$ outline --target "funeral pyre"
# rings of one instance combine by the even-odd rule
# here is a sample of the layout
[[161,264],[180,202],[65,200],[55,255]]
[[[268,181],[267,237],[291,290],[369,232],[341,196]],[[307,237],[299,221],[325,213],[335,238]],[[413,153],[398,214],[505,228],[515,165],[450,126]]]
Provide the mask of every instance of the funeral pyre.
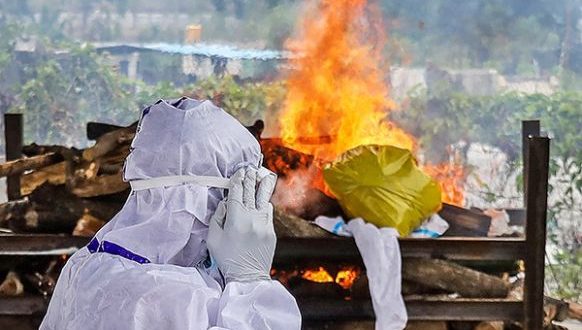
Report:
[[[385,39],[378,18],[368,11],[365,0],[324,0],[320,5],[304,17],[299,35],[287,43],[288,49],[302,55],[292,59],[290,65],[293,69],[286,78],[287,93],[283,109],[267,118],[267,128],[276,138],[261,138],[265,124],[260,120],[248,129],[261,141],[267,167],[278,174],[280,179],[274,196],[276,231],[279,237],[331,237],[328,233],[312,225],[311,221],[320,215],[348,217],[328,185],[323,174],[324,168],[343,154],[361,145],[395,146],[422,160],[422,150],[417,140],[390,120],[390,113],[398,110],[398,105],[389,98],[389,90],[384,73],[388,71],[383,59],[383,43]],[[22,199],[0,204],[0,226],[16,233],[66,233],[90,237],[121,208],[129,192],[129,185],[122,180],[123,163],[138,124],[122,127],[98,123],[88,123],[87,137],[96,141],[92,147],[81,149],[32,144],[23,148],[24,158],[0,164],[0,176],[19,176]],[[510,290],[509,282],[499,276],[507,271],[507,267],[486,274],[472,268],[441,260],[405,260],[403,266],[403,293],[408,294],[457,294],[464,297],[506,297]],[[360,264],[306,264],[276,265],[271,274],[298,296],[327,296],[348,299],[369,296],[365,271]],[[418,165],[420,170],[438,182],[443,204],[438,213],[449,225],[445,236],[488,236],[493,220],[505,216],[476,209],[463,209],[463,168],[453,156],[450,162],[442,164],[423,163]],[[0,288],[0,294],[19,295],[26,289],[50,294],[60,268],[66,257],[41,261],[35,267],[13,268]]]

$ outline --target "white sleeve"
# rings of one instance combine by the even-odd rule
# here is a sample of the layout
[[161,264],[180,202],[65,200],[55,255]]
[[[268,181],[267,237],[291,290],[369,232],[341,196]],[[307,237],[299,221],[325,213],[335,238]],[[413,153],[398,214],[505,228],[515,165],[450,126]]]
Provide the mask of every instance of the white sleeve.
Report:
[[218,311],[216,327],[210,329],[232,329],[241,330],[248,329],[259,330],[264,329],[297,330],[301,328],[301,316],[296,302],[294,298],[285,288],[282,284],[277,281],[267,280],[251,282],[246,283],[240,282],[231,282],[227,284],[220,299]]
[[376,329],[389,330],[401,330],[405,328],[407,321],[407,311],[401,293],[401,258],[398,240],[398,232],[392,228],[378,228],[358,218],[348,222],[348,228],[352,233],[361,255],[366,269],[373,306],[376,316]]

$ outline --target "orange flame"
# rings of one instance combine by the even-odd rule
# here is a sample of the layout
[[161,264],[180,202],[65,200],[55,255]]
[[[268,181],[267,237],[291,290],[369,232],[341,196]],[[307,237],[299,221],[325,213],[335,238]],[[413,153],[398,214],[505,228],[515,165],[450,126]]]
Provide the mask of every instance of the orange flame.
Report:
[[348,289],[350,289],[359,275],[359,271],[356,267],[351,267],[346,269],[340,270],[336,276],[335,282],[343,288],[347,290]]
[[338,271],[335,280],[329,273],[325,268],[320,266],[316,269],[305,270],[302,275],[302,278],[313,282],[322,283],[331,283],[335,282],[340,286],[345,289],[350,289],[358,277],[360,272],[360,270],[356,267],[351,266],[349,267],[345,267]]
[[334,282],[333,278],[324,268],[320,266],[317,270],[307,270],[302,274],[302,278],[313,282],[322,283]]
[[286,46],[290,51],[303,55],[292,60],[292,66],[297,69],[290,73],[287,82],[288,89],[280,122],[282,139],[287,146],[324,160],[332,160],[341,153],[354,147],[365,144],[379,144],[392,145],[412,150],[415,146],[415,139],[387,119],[388,112],[395,109],[396,105],[388,96],[388,87],[384,80],[386,70],[381,65],[382,40],[378,40],[376,47],[369,45],[370,38],[374,38],[373,23],[366,19],[365,7],[367,0],[323,0],[318,9],[305,16],[302,23],[303,30],[300,36],[287,42]]
[[[371,11],[366,10],[367,0],[320,0],[319,5],[302,16],[300,34],[286,43],[287,50],[301,55],[290,60],[292,69],[287,79],[287,91],[282,112],[278,119],[283,146],[314,156],[315,163],[331,161],[343,152],[360,145],[370,144],[391,145],[416,152],[417,140],[388,119],[389,112],[396,110],[396,103],[390,99],[388,85],[385,80],[388,71],[383,59],[382,52],[385,39],[382,33],[383,28],[379,17],[370,15]],[[460,181],[463,177],[462,168],[436,167],[426,166],[426,172],[440,182],[443,192],[443,201],[461,205],[463,200],[463,193]],[[328,193],[325,186],[318,182],[313,182],[312,186]]]
[[464,193],[463,182],[465,174],[464,173],[464,169],[462,165],[451,163],[442,163],[444,164],[432,165],[428,164],[422,167],[423,171],[436,180],[439,184],[441,188],[441,198],[442,202],[455,205],[462,207],[464,203]]

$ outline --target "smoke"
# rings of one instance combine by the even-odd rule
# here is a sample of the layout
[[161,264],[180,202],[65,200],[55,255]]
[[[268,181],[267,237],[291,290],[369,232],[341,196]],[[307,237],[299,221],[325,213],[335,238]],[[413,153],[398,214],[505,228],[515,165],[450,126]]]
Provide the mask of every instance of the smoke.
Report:
[[317,165],[311,165],[310,167],[298,169],[291,172],[286,177],[279,177],[275,191],[272,198],[273,204],[286,213],[291,214],[306,219],[313,219],[319,215],[337,216],[341,214],[341,209],[337,201],[327,196],[318,189],[313,184],[322,181],[321,170]]

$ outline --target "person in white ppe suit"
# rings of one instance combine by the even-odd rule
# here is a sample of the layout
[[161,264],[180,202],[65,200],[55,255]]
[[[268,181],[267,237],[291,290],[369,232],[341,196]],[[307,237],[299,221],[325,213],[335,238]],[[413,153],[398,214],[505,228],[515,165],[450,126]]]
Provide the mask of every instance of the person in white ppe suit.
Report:
[[121,211],[98,232],[87,247],[81,249],[72,256],[63,269],[40,329],[259,329],[300,329],[301,317],[295,300],[280,283],[270,279],[269,273],[276,243],[272,219],[272,206],[269,202],[276,180],[274,175],[262,175],[259,169],[262,157],[258,142],[238,121],[210,102],[183,98],[175,102],[162,100],[144,110],[124,170],[124,179],[130,182],[133,190]]

